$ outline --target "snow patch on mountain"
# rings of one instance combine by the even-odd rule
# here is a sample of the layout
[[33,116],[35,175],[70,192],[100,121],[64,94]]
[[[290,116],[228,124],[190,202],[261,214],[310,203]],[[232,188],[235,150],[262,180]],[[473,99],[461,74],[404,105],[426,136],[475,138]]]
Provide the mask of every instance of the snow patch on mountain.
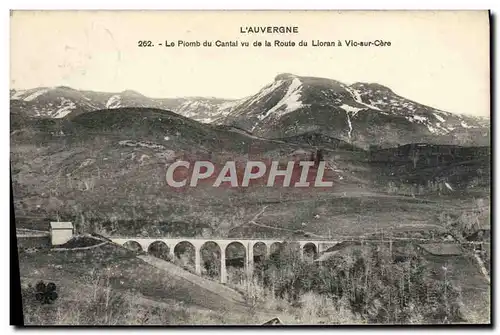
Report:
[[181,103],[177,106],[173,108],[171,107],[163,107],[166,109],[172,109],[172,111],[183,116],[190,118],[202,123],[211,123],[229,114],[234,106],[239,106],[243,100],[231,101],[226,101],[214,98],[183,98]]
[[343,109],[348,113],[353,113],[353,115],[356,115],[357,112],[364,109],[365,108],[358,108],[344,104],[339,107]]
[[348,135],[349,141],[351,138],[352,131],[353,129],[352,124],[351,122],[350,115],[352,112],[352,116],[355,116],[359,111],[365,109],[363,108],[357,108],[352,106],[346,105],[348,104],[344,104],[339,107],[346,111],[347,120],[349,129],[348,131]]
[[461,125],[462,127],[467,129],[470,128],[474,128],[466,123],[467,122],[462,121],[461,120]]
[[50,89],[39,89],[32,93],[28,96],[23,99],[25,101],[31,101],[44,94],[48,92],[49,92]]
[[118,108],[121,106],[120,103],[120,96],[118,95],[114,95],[110,97],[106,103],[105,107],[110,109],[114,108]]
[[60,108],[51,116],[54,118],[61,118],[65,116],[71,112],[72,110],[76,108],[76,104],[72,101],[65,98],[61,98],[61,108]]
[[287,91],[283,98],[273,107],[264,114],[257,117],[261,121],[268,117],[271,114],[276,111],[285,106],[284,110],[281,111],[278,116],[282,116],[303,107],[303,105],[300,99],[301,97],[301,92],[302,82],[298,78],[294,78],[289,86]]
[[440,123],[442,122],[438,122],[437,124],[436,122],[436,126],[443,132],[440,133],[445,134],[446,134],[450,132],[450,130],[446,127],[445,127]]
[[352,97],[356,102],[367,107],[371,109],[374,109],[380,111],[380,108],[377,107],[373,105],[367,104],[362,101],[360,93],[355,89],[351,87],[344,85],[343,86],[343,87]]
[[227,101],[219,105],[218,110],[222,113],[228,110],[229,110],[235,106],[240,104],[243,101],[241,100],[235,100],[233,101]]
[[26,92],[26,90],[17,90],[19,91],[15,91],[15,92],[11,97],[12,100],[20,100],[22,97]]
[[438,129],[437,129],[432,126],[428,124],[426,126],[431,133],[438,133]]
[[430,132],[434,134],[443,135],[449,133],[449,129],[445,128],[439,123],[439,122],[435,124],[435,127],[430,124],[426,124],[426,126]]
[[278,104],[277,106],[286,105],[285,111],[282,115],[296,110],[304,106],[300,100],[301,96],[301,91],[302,83],[298,78],[294,78],[286,94],[282,100]]
[[206,118],[196,119],[198,122],[203,123],[212,123],[215,119],[215,117],[208,117]]
[[66,106],[62,108],[59,109],[54,113],[53,118],[61,118],[65,116],[71,112],[75,107],[74,103],[72,106]]
[[214,115],[218,118],[220,117],[224,117],[231,113],[237,106],[239,106],[247,100],[245,99],[239,99],[241,100],[228,101],[221,104],[217,107],[217,110]]
[[424,123],[429,120],[426,117],[417,115],[414,115],[406,117],[407,120],[411,122],[415,122]]
[[436,113],[434,111],[433,115],[441,122],[445,122],[445,119]]
[[352,129],[352,124],[350,119],[349,112],[346,112],[347,120],[349,128],[348,133],[348,137],[350,141],[351,139],[351,135],[353,128]]

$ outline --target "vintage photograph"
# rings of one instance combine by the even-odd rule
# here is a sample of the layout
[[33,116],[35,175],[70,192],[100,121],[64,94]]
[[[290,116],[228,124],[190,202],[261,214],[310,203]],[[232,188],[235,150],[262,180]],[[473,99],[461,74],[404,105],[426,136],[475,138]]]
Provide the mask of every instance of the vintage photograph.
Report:
[[490,249],[491,191],[490,72],[490,13],[486,11],[91,11],[12,10],[10,18],[10,168],[14,214],[11,230],[15,231],[17,245],[11,245],[11,257],[18,257],[20,282],[24,325],[265,326],[324,325],[491,325]]

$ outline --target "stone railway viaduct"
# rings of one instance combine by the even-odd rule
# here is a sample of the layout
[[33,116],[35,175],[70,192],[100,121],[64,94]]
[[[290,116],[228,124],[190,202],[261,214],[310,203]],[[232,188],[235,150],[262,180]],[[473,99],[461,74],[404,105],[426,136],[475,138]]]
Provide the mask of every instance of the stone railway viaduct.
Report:
[[112,242],[116,243],[122,246],[136,248],[140,250],[150,252],[152,245],[160,245],[167,246],[170,255],[173,259],[178,253],[175,249],[182,243],[190,245],[194,249],[195,259],[195,272],[201,276],[202,261],[201,256],[201,250],[207,243],[211,242],[218,246],[220,251],[220,279],[221,283],[227,283],[226,255],[227,249],[230,245],[237,245],[242,246],[245,252],[244,265],[247,275],[251,276],[254,268],[254,255],[255,247],[259,246],[265,249],[265,256],[267,257],[285,243],[297,245],[300,247],[300,256],[303,257],[305,249],[313,250],[314,254],[318,255],[330,247],[341,241],[321,240],[295,240],[287,241],[275,239],[242,239],[238,238],[234,239],[224,239],[218,238],[214,239],[202,238],[149,238],[122,237],[118,238],[111,238]]

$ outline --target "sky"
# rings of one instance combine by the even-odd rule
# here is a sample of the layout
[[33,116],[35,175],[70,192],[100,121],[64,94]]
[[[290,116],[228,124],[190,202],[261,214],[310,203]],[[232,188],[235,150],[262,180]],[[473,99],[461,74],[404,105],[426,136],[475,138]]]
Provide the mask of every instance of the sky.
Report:
[[[228,11],[180,12],[158,11],[14,11],[11,17],[11,88],[22,89],[39,87],[64,86],[95,91],[118,92],[131,89],[150,97],[161,98],[188,96],[200,96],[236,99],[254,94],[271,82],[277,74],[282,73],[329,78],[348,84],[356,82],[375,82],[391,88],[397,94],[424,104],[450,112],[486,116],[490,114],[489,25],[487,11],[396,12],[274,11]],[[188,48],[138,47],[138,40],[150,40],[156,45],[170,41],[238,40],[251,42],[277,39],[284,41],[308,41],[309,47]],[[311,40],[334,41],[351,40],[364,41],[380,39],[391,43],[391,47],[311,47]],[[299,34],[240,34],[240,27],[269,26],[298,26]]]

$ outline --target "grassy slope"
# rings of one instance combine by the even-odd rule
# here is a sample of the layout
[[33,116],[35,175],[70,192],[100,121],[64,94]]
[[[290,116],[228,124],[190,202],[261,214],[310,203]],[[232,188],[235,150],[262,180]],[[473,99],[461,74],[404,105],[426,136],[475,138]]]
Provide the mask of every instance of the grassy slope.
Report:
[[101,278],[100,285],[109,283],[110,287],[117,290],[135,290],[146,298],[152,299],[162,302],[168,302],[172,300],[181,300],[185,303],[203,308],[218,310],[227,308],[237,311],[244,311],[244,307],[240,303],[221,296],[183,279],[160,270],[150,265],[136,257],[135,253],[121,247],[110,244],[92,249],[63,251],[40,250],[35,253],[20,253],[21,278],[38,278],[48,280],[58,280],[62,278],[66,281],[78,284],[90,284],[92,279]]
[[[424,159],[420,159],[416,169],[405,151],[401,160],[390,150],[374,161],[366,151],[331,149],[331,138],[324,144],[316,142],[310,143],[309,138],[294,138],[292,142],[268,141],[218,127],[204,125],[172,113],[160,110],[127,108],[108,111],[96,111],[61,120],[16,121],[12,137],[11,156],[17,216],[68,219],[88,231],[97,230],[107,234],[139,234],[145,231],[150,235],[196,235],[201,233],[201,228],[208,227],[217,235],[237,234],[285,235],[297,230],[305,230],[315,234],[336,236],[368,233],[380,230],[420,230],[439,229],[441,224],[437,219],[442,211],[455,211],[465,205],[466,200],[457,199],[457,195],[467,199],[467,193],[445,192],[439,196],[419,195],[409,189],[416,176],[424,182],[435,175],[436,167]],[[328,190],[310,189],[252,187],[244,189],[219,189],[206,185],[181,191],[168,188],[165,181],[166,152],[173,152],[178,156],[188,160],[205,159],[221,164],[228,160],[257,158],[291,159],[291,154],[298,149],[313,151],[317,146],[325,148],[325,158],[334,168],[332,175],[336,181],[334,187]],[[481,155],[477,164],[470,164],[470,149],[467,155],[454,155],[441,169],[437,178],[452,172],[454,176],[470,175],[482,182],[476,187],[478,196],[485,197],[489,191],[489,156]],[[248,221],[265,208],[264,212],[257,220],[259,224],[283,229],[256,227],[229,230]],[[393,181],[402,189],[390,194],[386,185]],[[133,141],[133,147],[119,143],[127,140]],[[62,131],[66,136],[56,136],[49,133]],[[477,168],[482,168],[485,172],[477,178]],[[465,188],[463,192],[470,192],[471,188]],[[147,147],[152,144],[159,147]]]
[[[207,289],[206,285],[221,286],[214,282],[209,282],[205,285],[196,284],[170,271],[161,270],[136,257],[136,253],[112,244],[107,244],[96,248],[86,250],[54,251],[47,249],[40,249],[35,253],[20,251],[20,269],[23,286],[36,284],[39,280],[55,282],[58,286],[59,298],[55,305],[46,308],[59,308],[68,311],[75,305],[81,304],[87,299],[91,299],[100,290],[108,290],[123,297],[127,297],[132,303],[147,308],[157,305],[173,317],[169,320],[161,320],[163,324],[178,323],[195,324],[200,323],[239,323],[258,324],[266,316],[257,315],[241,301],[235,301],[232,294],[223,294],[227,288],[222,286],[216,291]],[[35,315],[27,315],[35,322],[44,320],[37,320]],[[64,322],[56,319],[50,322]]]

